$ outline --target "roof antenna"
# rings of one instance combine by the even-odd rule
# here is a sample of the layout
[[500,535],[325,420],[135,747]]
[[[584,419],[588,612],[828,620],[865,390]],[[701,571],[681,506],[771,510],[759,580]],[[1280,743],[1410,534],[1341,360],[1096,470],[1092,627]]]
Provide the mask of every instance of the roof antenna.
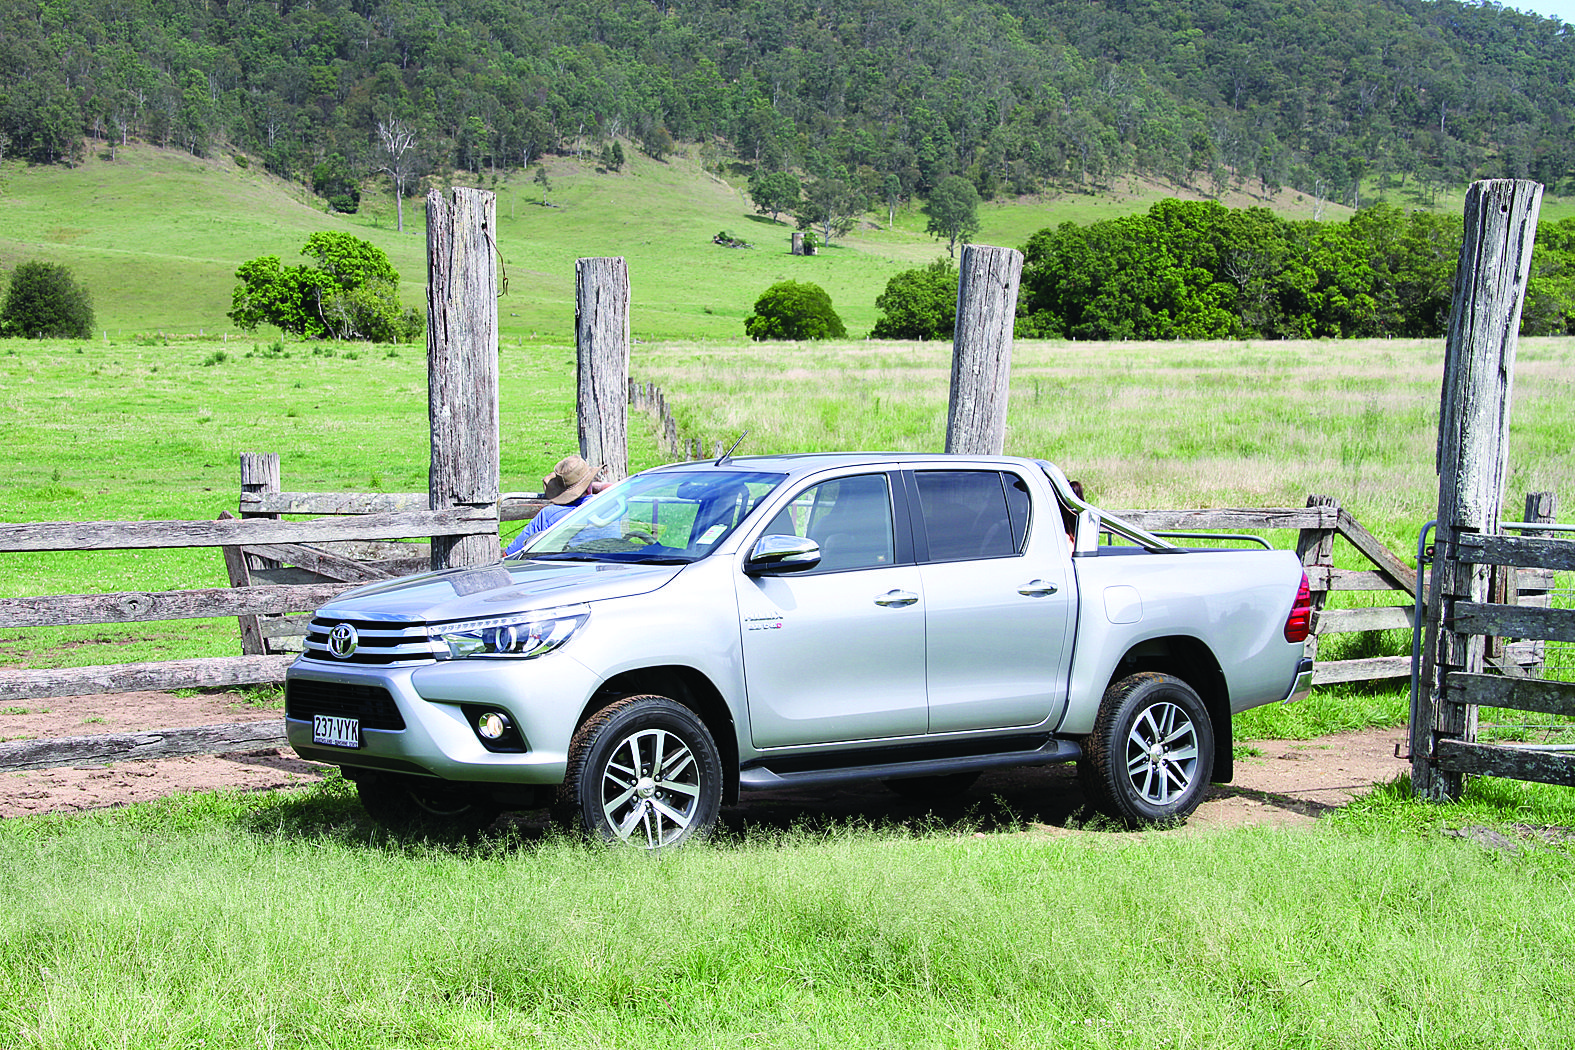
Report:
[[742,442],[744,438],[748,435],[749,431],[746,429],[741,433],[739,437],[727,451],[715,462],[714,466],[720,466],[725,464],[732,456],[734,452]]

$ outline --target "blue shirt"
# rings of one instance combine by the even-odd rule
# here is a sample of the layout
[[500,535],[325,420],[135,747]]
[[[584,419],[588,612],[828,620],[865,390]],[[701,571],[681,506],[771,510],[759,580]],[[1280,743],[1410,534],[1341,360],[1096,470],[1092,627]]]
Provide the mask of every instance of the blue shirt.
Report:
[[512,540],[504,551],[504,557],[512,556],[524,547],[529,538],[542,531],[562,518],[572,509],[583,503],[591,496],[591,492],[586,492],[576,499],[567,504],[550,504],[542,508],[521,532]]

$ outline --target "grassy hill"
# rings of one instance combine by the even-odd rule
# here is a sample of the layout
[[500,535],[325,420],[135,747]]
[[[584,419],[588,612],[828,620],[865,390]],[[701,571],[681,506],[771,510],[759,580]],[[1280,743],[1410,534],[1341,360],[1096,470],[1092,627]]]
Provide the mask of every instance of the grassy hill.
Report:
[[[620,255],[628,259],[633,291],[632,327],[635,338],[740,341],[755,299],[772,283],[790,278],[822,284],[855,337],[868,332],[879,315],[873,303],[893,274],[942,256],[945,246],[924,233],[926,217],[918,207],[868,214],[860,227],[813,258],[789,255],[791,225],[755,214],[739,178],[723,179],[681,153],[660,164],[631,148],[624,171],[612,174],[567,157],[549,159],[550,206],[541,205],[541,188],[525,178],[482,184],[498,193],[499,245],[509,289],[499,305],[503,341],[510,345],[572,342],[574,261],[583,256]],[[394,205],[384,179],[370,185],[358,215],[330,215],[308,191],[227,156],[212,159],[136,145],[117,150],[115,160],[95,152],[78,168],[0,164],[0,270],[32,258],[67,264],[93,293],[99,328],[113,340],[154,332],[217,335],[236,330],[227,317],[237,264],[266,253],[294,263],[308,233],[325,229],[348,231],[382,246],[404,278],[403,297],[411,306],[424,306],[425,272],[424,201],[406,201],[404,234],[395,231]],[[979,243],[1020,247],[1036,230],[1068,221],[1087,223],[1144,210],[1165,196],[1197,196],[1175,187],[1123,176],[1096,193],[999,200],[982,205]],[[1270,204],[1281,214],[1312,218],[1313,202],[1289,190],[1271,202],[1243,195],[1224,200],[1233,207]],[[754,244],[752,251],[718,247],[710,239],[723,229]],[[1549,200],[1544,219],[1575,211],[1575,206]],[[1324,218],[1344,218],[1348,210],[1327,206]],[[1458,210],[1459,198],[1438,205]]]
[[[636,339],[739,340],[755,299],[771,283],[792,278],[825,286],[852,333],[867,333],[878,315],[873,302],[893,274],[944,255],[944,246],[924,233],[925,217],[917,207],[899,209],[891,226],[873,212],[850,236],[808,259],[788,254],[792,226],[755,214],[739,179],[725,181],[681,154],[661,164],[632,151],[623,173],[604,173],[567,157],[549,160],[550,206],[542,206],[540,188],[526,179],[484,185],[498,193],[499,245],[509,286],[499,310],[505,342],[572,339],[574,260],[582,256],[621,255],[629,260],[634,299],[632,325]],[[423,306],[425,257],[423,200],[406,201],[404,234],[395,233],[393,201],[382,185],[371,186],[358,215],[329,215],[307,190],[226,158],[208,160],[143,146],[118,149],[115,161],[94,153],[81,168],[35,167],[9,162],[0,168],[0,269],[35,257],[67,264],[93,293],[99,325],[112,339],[156,331],[213,335],[235,330],[227,317],[237,264],[266,253],[294,262],[306,235],[321,228],[351,232],[382,246],[404,278],[403,296],[410,305]],[[1175,190],[1125,178],[1106,194],[990,202],[982,207],[979,243],[1019,246],[1039,228],[1067,221],[1087,222],[1142,210]],[[752,250],[726,249],[710,242],[723,229],[756,245]],[[1295,195],[1286,195],[1285,210],[1298,210]]]

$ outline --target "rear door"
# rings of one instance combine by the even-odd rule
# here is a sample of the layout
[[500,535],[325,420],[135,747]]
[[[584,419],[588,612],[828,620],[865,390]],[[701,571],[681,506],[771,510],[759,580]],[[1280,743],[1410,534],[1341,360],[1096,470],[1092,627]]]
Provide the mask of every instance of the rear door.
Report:
[[1065,698],[1076,606],[1069,556],[1058,520],[1035,522],[1027,480],[1010,470],[919,470],[905,475],[916,524],[915,539],[924,602],[929,733],[1036,726],[1059,714]]

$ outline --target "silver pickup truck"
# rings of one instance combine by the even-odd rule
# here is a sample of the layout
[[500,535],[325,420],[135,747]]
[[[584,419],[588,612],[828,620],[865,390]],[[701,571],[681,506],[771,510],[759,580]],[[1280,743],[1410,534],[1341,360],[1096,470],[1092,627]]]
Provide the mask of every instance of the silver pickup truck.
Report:
[[486,567],[438,572],[356,588],[319,610],[285,685],[288,738],[301,757],[339,765],[372,816],[387,825],[459,829],[489,824],[501,810],[554,806],[591,835],[656,849],[706,834],[740,791],[877,779],[901,793],[934,797],[965,790],[983,769],[1075,761],[1092,803],[1130,826],[1183,820],[1199,803],[1209,782],[1231,778],[1231,714],[1305,693],[1312,671],[1303,654],[1311,610],[1303,567],[1290,551],[1184,549],[1105,515],[1078,499],[1058,468],[1034,459],[905,454],[819,454],[737,458],[660,467],[626,479],[542,531],[514,558]]

